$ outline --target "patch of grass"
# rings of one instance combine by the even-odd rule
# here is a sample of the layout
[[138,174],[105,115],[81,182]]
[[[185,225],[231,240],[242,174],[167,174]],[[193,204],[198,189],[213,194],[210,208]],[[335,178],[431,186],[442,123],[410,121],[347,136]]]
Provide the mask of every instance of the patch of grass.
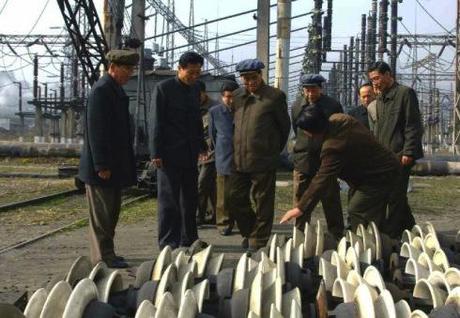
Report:
[[127,224],[131,224],[139,222],[143,220],[148,219],[156,218],[157,210],[157,202],[156,198],[151,198],[136,202],[131,204],[126,207],[123,207],[121,212],[120,221]]
[[72,197],[55,199],[38,205],[29,206],[11,211],[0,213],[0,223],[5,224],[38,225],[44,225],[62,222],[69,222],[85,215],[87,209],[86,198],[82,195]]
[[4,157],[0,159],[0,173],[34,173],[41,174],[39,173],[48,174],[57,173],[58,167],[65,165],[79,165],[79,158],[72,158],[58,157],[54,158],[36,157]]
[[73,179],[48,179],[26,178],[0,178],[0,204],[5,204],[29,199],[50,194],[73,189],[75,188]]
[[460,178],[453,176],[448,176],[444,177],[411,177],[412,190],[408,195],[409,203],[414,214],[430,214],[434,216],[438,215],[449,214],[457,215],[460,211]]

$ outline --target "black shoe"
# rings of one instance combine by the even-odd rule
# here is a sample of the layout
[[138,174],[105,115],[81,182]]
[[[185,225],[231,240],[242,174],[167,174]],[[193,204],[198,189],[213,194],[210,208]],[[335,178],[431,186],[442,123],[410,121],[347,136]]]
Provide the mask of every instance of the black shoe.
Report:
[[243,238],[241,245],[243,249],[248,249],[249,247],[249,242],[248,238]]
[[232,227],[228,226],[220,230],[220,234],[223,236],[228,236],[232,234]]
[[114,259],[110,261],[106,261],[107,266],[110,268],[128,268],[129,266],[127,262],[118,259]]
[[197,226],[201,226],[205,224],[205,222],[204,218],[199,217],[197,218],[196,219],[196,224]]
[[125,262],[126,261],[124,257],[122,256],[115,255],[115,260],[121,261]]

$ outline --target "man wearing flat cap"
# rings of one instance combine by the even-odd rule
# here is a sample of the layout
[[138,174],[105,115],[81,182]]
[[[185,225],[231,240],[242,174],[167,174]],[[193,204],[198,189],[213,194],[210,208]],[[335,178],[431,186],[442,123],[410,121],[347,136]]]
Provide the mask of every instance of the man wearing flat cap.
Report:
[[[293,103],[291,110],[292,125],[295,136],[295,145],[292,152],[292,158],[294,166],[293,178],[294,196],[294,204],[296,205],[308,187],[319,168],[320,164],[320,158],[321,144],[306,135],[303,130],[295,124],[304,109],[310,105],[314,105],[323,111],[327,118],[336,113],[344,113],[340,103],[334,99],[322,93],[322,85],[325,81],[324,77],[319,74],[305,74],[301,76],[300,84],[303,90],[303,95]],[[342,237],[344,226],[340,196],[340,190],[339,185],[336,179],[331,179],[320,199],[325,216],[329,232],[338,238]],[[304,230],[305,222],[310,222],[311,214],[305,214],[296,220],[296,225],[300,230]]]
[[[290,129],[290,122],[286,102],[286,95],[280,90],[269,86],[263,82],[261,71],[265,66],[257,59],[243,60],[237,64],[236,69],[240,74],[244,86],[235,90],[233,94],[234,122],[234,158],[235,170],[230,179],[229,202],[229,210],[236,222],[244,239],[242,246],[254,250],[266,245],[270,235],[273,223],[276,173],[280,154],[286,143]],[[252,207],[251,196],[254,202],[255,211]]]
[[381,231],[384,226],[386,209],[392,190],[400,174],[400,167],[396,156],[389,150],[375,140],[370,131],[354,118],[352,116],[338,113],[332,115],[328,118],[318,106],[308,106],[303,110],[296,123],[297,127],[321,145],[320,166],[307,188],[294,208],[286,212],[280,222],[284,223],[294,218],[301,218],[305,215],[310,215],[317,203],[322,198],[322,194],[329,186],[330,182],[335,180],[339,177],[355,189],[355,193],[350,199],[348,209],[352,231],[356,231],[359,224],[367,226],[369,222],[374,222]]
[[85,138],[80,160],[79,177],[86,185],[86,194],[89,206],[89,223],[90,227],[89,231],[91,260],[93,264],[103,261],[110,267],[117,268],[123,268],[129,266],[122,257],[116,255],[114,249],[114,237],[121,206],[121,189],[136,184],[135,162],[129,116],[129,100],[122,87],[129,80],[139,59],[139,55],[135,51],[125,50],[110,50],[106,56],[109,66],[107,73],[94,84],[89,95],[85,115]]

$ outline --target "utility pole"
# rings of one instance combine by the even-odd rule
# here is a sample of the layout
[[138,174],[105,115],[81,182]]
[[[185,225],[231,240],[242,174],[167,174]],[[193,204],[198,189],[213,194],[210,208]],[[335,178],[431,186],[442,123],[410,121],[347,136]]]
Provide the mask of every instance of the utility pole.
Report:
[[[138,73],[137,84],[136,105],[134,117],[135,123],[135,127],[142,127],[140,119],[141,117],[141,110],[145,110],[145,82],[144,78],[145,74],[144,65],[144,52],[145,30],[145,0],[133,0],[132,16],[131,37],[137,38],[141,44],[138,49],[139,57]],[[134,132],[134,145],[135,153],[137,154],[139,143],[139,129],[136,128]],[[167,46],[169,45],[169,41],[167,38]],[[144,132],[146,132],[146,127],[144,127]],[[169,21],[168,24],[168,31],[169,29]],[[144,111],[144,118],[146,115]],[[168,62],[168,58],[166,58]]]
[[388,14],[388,0],[381,0],[379,7],[379,40],[378,57],[379,61],[383,61],[383,57],[385,52],[387,51],[386,46],[387,48],[387,36]]
[[352,81],[353,75],[353,66],[354,46],[354,37],[350,37],[350,42],[348,50],[348,68],[347,89],[347,94],[348,106],[351,106],[353,102],[352,103],[353,89]]
[[265,68],[262,71],[262,75],[265,82],[268,83],[269,77],[269,64],[270,24],[270,1],[264,0],[258,0],[257,3],[257,43],[256,50],[258,59],[265,64]]
[[35,133],[34,142],[39,143],[44,142],[43,133],[43,115],[41,107],[38,100],[38,88],[39,90],[38,83],[38,57],[39,56],[35,55],[33,61],[33,101],[35,108]]
[[21,124],[19,140],[22,141],[23,141],[24,134],[25,130],[24,116],[22,108],[22,83],[18,81],[13,82],[13,83],[18,85],[18,114],[20,118],[20,122]]
[[109,0],[104,0],[103,11],[103,30],[106,40],[107,40],[108,50],[112,49],[121,48],[122,44],[121,31],[122,31],[124,14],[125,0],[111,0],[109,5]]
[[397,38],[398,8],[398,1],[400,0],[391,0],[391,31],[390,58],[390,65],[393,72],[393,75],[396,80],[397,68]]
[[456,53],[455,60],[456,64],[455,71],[455,88],[453,118],[453,130],[452,151],[454,155],[458,154],[460,151],[460,89],[460,35],[460,0],[457,0],[457,6],[456,29]]
[[280,89],[288,95],[289,81],[289,66],[290,44],[291,16],[291,0],[278,0],[277,14],[278,18],[277,25],[277,38],[276,53],[275,76],[274,86]]
[[361,68],[361,72],[364,73],[366,69],[366,49],[367,45],[366,34],[366,14],[362,14],[361,19],[361,51],[360,60]]

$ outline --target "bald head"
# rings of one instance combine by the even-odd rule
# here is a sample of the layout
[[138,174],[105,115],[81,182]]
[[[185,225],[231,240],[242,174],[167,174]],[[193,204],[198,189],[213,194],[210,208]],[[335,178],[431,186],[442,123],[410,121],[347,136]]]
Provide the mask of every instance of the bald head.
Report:
[[367,108],[367,107],[371,102],[375,100],[375,96],[374,91],[371,85],[364,85],[360,87],[359,92],[360,101],[363,106]]

